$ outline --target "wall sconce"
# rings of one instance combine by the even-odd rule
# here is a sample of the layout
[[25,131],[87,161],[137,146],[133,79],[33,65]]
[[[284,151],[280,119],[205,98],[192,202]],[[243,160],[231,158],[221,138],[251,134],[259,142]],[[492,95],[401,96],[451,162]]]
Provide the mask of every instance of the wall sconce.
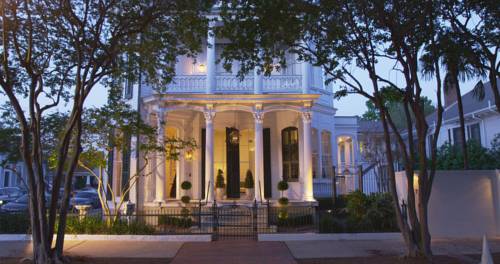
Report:
[[203,64],[198,64],[198,71],[202,73],[206,73],[206,65],[202,63]]
[[185,152],[185,159],[188,161],[192,161],[193,159],[193,152],[190,150],[189,150]]

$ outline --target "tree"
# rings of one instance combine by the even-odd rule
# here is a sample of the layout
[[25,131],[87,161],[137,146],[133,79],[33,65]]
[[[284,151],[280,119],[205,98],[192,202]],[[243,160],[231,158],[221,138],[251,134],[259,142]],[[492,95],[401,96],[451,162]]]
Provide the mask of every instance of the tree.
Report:
[[[404,113],[404,105],[400,102],[396,101],[392,101],[386,100],[385,104],[394,122],[396,127],[403,130],[406,126],[406,117]],[[380,114],[378,110],[375,106],[372,101],[368,100],[366,102],[367,111],[362,115],[362,119],[367,120],[380,121]],[[429,115],[435,112],[435,108],[432,101],[426,96],[422,96],[422,101],[425,115]],[[412,121],[414,121],[415,116],[411,115]],[[384,99],[388,99],[385,96]],[[382,87],[382,92],[384,89]]]
[[[6,95],[19,124],[21,147],[21,156],[27,168],[30,216],[34,263],[63,262],[64,233],[72,179],[81,152],[82,116],[86,99],[96,85],[109,77],[125,76],[133,81],[139,77],[124,69],[141,69],[140,73],[146,73],[152,84],[160,87],[171,80],[174,70],[173,66],[177,55],[192,55],[197,51],[206,35],[206,20],[204,14],[211,1],[135,1],[91,1],[87,0],[67,1],[1,1],[0,9],[2,41],[1,46],[2,60],[0,72],[0,85],[2,93]],[[57,161],[52,184],[51,200],[49,206],[45,206],[45,189],[43,162],[46,158],[42,137],[43,118],[48,112],[57,108],[63,101],[69,105],[70,110],[56,147]],[[58,204],[60,187],[64,181],[64,193],[60,208]],[[53,248],[52,243],[54,232],[58,235]]]
[[[427,208],[435,173],[436,145],[442,121],[441,80],[438,60],[434,59],[436,84],[435,93],[437,102],[436,121],[433,132],[434,138],[430,145],[431,158],[427,159],[427,146],[426,141],[429,130],[423,100],[419,62],[420,52],[424,46],[435,41],[436,33],[441,26],[439,18],[440,2],[428,1],[313,1],[248,1],[228,0],[221,3],[221,19],[224,25],[217,33],[231,40],[222,53],[226,65],[237,59],[242,66],[239,74],[243,77],[245,72],[256,67],[262,72],[269,74],[271,69],[277,70],[287,64],[284,55],[286,51],[294,53],[301,59],[323,68],[327,75],[327,83],[334,81],[340,83],[340,87],[335,93],[336,97],[341,97],[351,93],[359,94],[370,100],[379,111],[379,117],[384,129],[384,137],[386,149],[391,149],[391,144],[395,140],[400,149],[408,183],[408,219],[404,216],[399,204],[399,199],[396,190],[394,166],[387,166],[390,180],[390,192],[393,199],[396,218],[406,244],[409,256],[432,256],[428,223]],[[382,85],[390,87],[388,91],[393,99],[402,102],[405,119],[405,131],[416,131],[415,135],[411,132],[406,139],[397,127],[385,103],[386,92],[381,89]],[[381,60],[388,64],[394,65],[394,71],[404,78],[405,83],[399,86],[385,78],[386,74],[379,73],[377,66]],[[353,65],[365,72],[370,78],[369,88],[364,86],[352,70]],[[388,164],[393,164],[394,158],[392,151],[386,151]],[[414,173],[418,178],[418,193],[415,192]],[[256,41],[248,45],[248,38]],[[414,164],[418,164],[418,171],[414,170]]]
[[[437,40],[435,44],[439,46],[439,52],[435,55],[439,57],[441,64],[446,71],[443,86],[445,94],[454,93],[457,99],[457,106],[460,125],[460,137],[462,144],[460,144],[461,150],[464,154],[463,159],[463,168],[467,170],[469,166],[465,130],[465,120],[464,116],[462,98],[460,86],[460,81],[463,81],[471,79],[482,74],[480,69],[475,68],[473,64],[474,56],[468,49],[461,48],[466,45],[451,31],[445,28],[445,29],[438,33]],[[432,76],[434,75],[433,62],[437,59],[429,57],[434,55],[428,50],[422,57],[421,61],[423,65],[423,73]],[[428,44],[427,49],[431,48]]]
[[[94,177],[98,182],[97,190],[100,202],[108,225],[113,225],[117,222],[130,191],[136,185],[140,176],[144,179],[151,177],[156,168],[165,165],[165,163],[151,163],[150,158],[159,155],[166,157],[162,160],[170,160],[179,158],[181,151],[190,151],[197,146],[193,139],[166,138],[164,142],[158,142],[158,133],[157,129],[147,124],[141,119],[139,114],[118,96],[110,94],[108,104],[99,108],[86,110],[83,122],[82,149],[77,165],[82,168]],[[126,179],[122,179],[121,186],[115,190],[105,178],[109,179],[110,175],[106,176],[106,166],[114,166],[108,163],[110,154],[129,153],[134,151],[140,151],[142,158],[141,166]],[[130,142],[132,135],[140,135],[139,149],[132,149]],[[112,208],[107,201],[107,193],[111,198]],[[97,168],[97,172],[93,169]]]
[[[443,18],[451,25],[451,29],[454,35],[459,38],[461,45],[459,51],[465,51],[471,55],[470,59],[476,69],[481,75],[487,74],[495,101],[497,111],[500,112],[500,93],[498,83],[498,78],[500,78],[500,61],[498,54],[500,47],[500,22],[498,18],[500,15],[500,10],[496,1],[467,1],[445,0],[442,6],[443,14]],[[481,81],[475,88],[475,93],[481,100],[484,96],[484,88]]]

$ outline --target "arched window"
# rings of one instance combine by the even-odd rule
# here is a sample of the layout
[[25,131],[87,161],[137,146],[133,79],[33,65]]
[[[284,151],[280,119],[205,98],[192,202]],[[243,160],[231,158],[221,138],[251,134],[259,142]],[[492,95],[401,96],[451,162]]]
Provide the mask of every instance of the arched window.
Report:
[[298,129],[295,127],[288,127],[283,129],[281,133],[282,139],[282,153],[283,175],[283,179],[287,181],[298,181],[299,173],[299,149],[298,141],[299,143]]

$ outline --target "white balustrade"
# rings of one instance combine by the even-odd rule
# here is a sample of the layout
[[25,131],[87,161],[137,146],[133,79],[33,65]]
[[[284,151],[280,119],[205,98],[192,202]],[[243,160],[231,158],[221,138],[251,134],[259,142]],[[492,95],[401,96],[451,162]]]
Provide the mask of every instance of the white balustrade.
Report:
[[178,75],[173,78],[171,83],[167,85],[167,93],[201,93],[205,92],[206,88],[206,82],[207,78],[206,75]]
[[263,84],[263,91],[266,93],[301,93],[301,87],[302,77],[299,75],[272,75],[274,76],[264,77]]
[[216,77],[216,85],[215,92],[232,93],[253,93],[254,88],[253,77],[245,77],[242,81],[239,77],[232,75],[220,75]]
[[[263,78],[263,93],[301,93],[301,84],[302,80],[300,75],[275,75]],[[171,83],[167,85],[166,93],[205,93],[206,89],[207,75],[178,75],[173,78]],[[254,93],[254,77],[250,76],[246,77],[242,80],[238,77],[234,75],[218,75],[216,78],[216,86],[214,92],[221,93]]]

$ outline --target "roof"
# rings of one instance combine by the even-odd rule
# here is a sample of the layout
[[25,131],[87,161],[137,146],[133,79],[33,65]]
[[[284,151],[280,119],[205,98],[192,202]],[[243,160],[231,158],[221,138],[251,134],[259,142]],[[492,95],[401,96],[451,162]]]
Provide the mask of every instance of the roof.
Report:
[[[489,82],[484,84],[485,96],[482,100],[478,100],[474,95],[472,90],[462,96],[462,100],[464,115],[470,114],[490,107],[494,107],[494,96],[491,88],[491,84]],[[456,102],[450,106],[445,109],[443,113],[443,122],[453,119],[458,118],[458,108]],[[426,118],[429,124],[433,123],[436,119],[436,115],[434,111],[433,113],[428,115]],[[500,79],[497,80],[500,82]]]

